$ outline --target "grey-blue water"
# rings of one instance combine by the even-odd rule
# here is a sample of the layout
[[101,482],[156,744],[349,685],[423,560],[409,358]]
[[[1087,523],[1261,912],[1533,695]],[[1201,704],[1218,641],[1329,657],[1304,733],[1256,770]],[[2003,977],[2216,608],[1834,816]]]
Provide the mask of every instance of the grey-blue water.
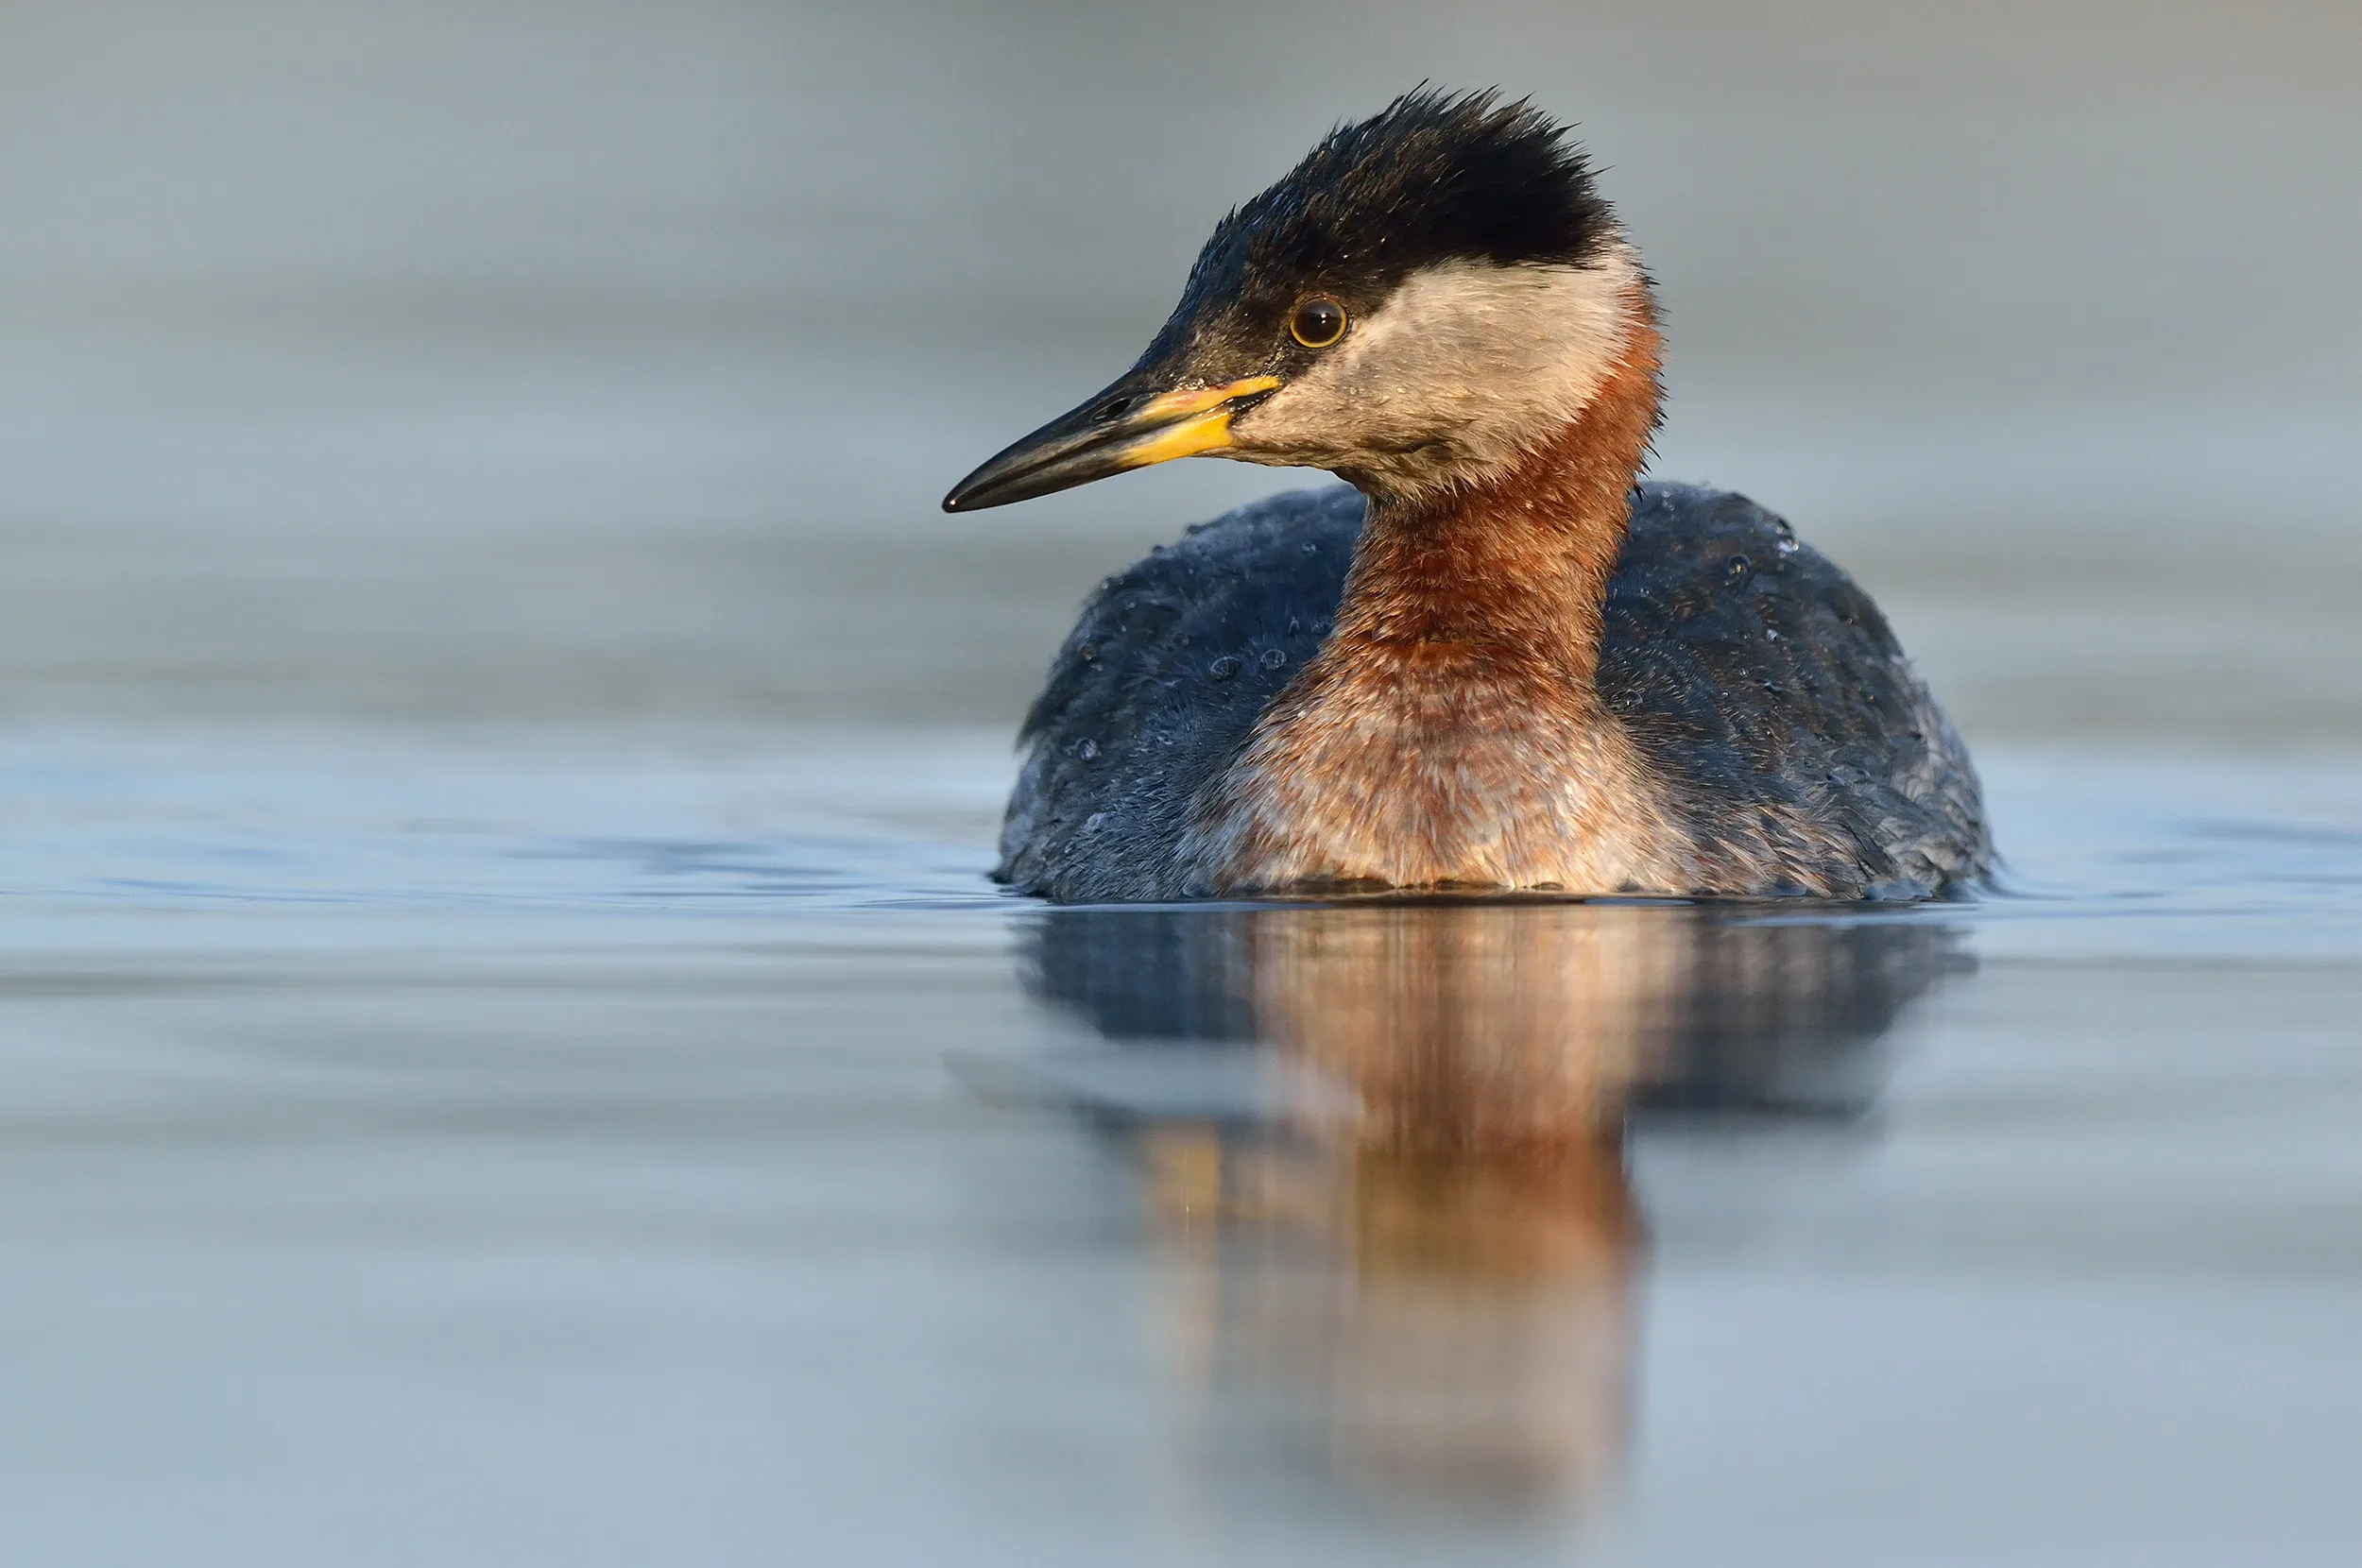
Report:
[[[961,1563],[2339,1564],[2362,1544],[2362,443],[2360,11],[2312,4],[1575,5],[1207,2],[1183,14],[1056,2],[15,0],[0,5],[0,1561],[86,1565]],[[1670,399],[1657,472],[1746,488],[1872,589],[1977,752],[2009,871],[2002,895],[1918,911],[1543,904],[1051,912],[984,882],[1016,720],[1083,593],[1155,539],[1291,477],[1194,462],[972,519],[934,511],[950,481],[1131,361],[1210,224],[1319,134],[1418,80],[1504,84],[1580,121],[1668,307]]]
[[987,892],[975,831],[1009,771],[998,744],[966,732],[814,733],[703,766],[614,758],[590,736],[518,749],[72,731],[14,737],[0,754],[16,856],[7,895],[0,1207],[0,1531],[24,1561],[1820,1561],[2339,1562],[2362,1531],[2350,1462],[2362,1431],[2362,789],[2346,769],[1988,758],[2016,894],[1905,913],[1635,906],[1049,912]]

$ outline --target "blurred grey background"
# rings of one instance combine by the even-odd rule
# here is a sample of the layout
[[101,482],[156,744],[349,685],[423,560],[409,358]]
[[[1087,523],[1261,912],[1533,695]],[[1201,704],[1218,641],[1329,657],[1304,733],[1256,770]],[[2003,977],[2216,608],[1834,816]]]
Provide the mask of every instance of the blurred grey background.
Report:
[[2361,9],[2348,4],[858,4],[0,0],[0,716],[668,725],[1014,722],[1079,596],[1152,540],[1292,476],[1196,462],[972,520],[943,518],[935,501],[967,467],[1121,369],[1161,318],[1206,230],[1329,127],[1419,81],[1505,86],[1580,122],[1670,308],[1670,411],[1658,472],[1738,486],[1785,512],[1879,593],[1974,741],[2313,747],[2362,739],[2362,370]]
[[[1130,363],[1212,223],[1323,132],[1421,80],[1508,87],[1580,121],[1669,307],[1671,402],[1659,471],[1741,486],[1788,514],[1880,596],[1978,751],[2012,866],[2051,895],[1943,908],[1977,962],[1877,1048],[1896,1076],[1861,1122],[1643,1126],[1631,1146],[1647,1256],[1596,1370],[1631,1403],[1627,1563],[2350,1563],[2362,1366],[2362,7],[2293,3],[1405,5],[762,4],[750,0],[0,0],[0,1559],[35,1564],[915,1562],[1275,1561],[1564,1562],[1572,1545],[1378,1521],[1378,1547],[1312,1464],[1260,1474],[1260,1457],[1348,1425],[1253,1334],[1240,1340],[1280,1391],[1222,1382],[1197,1241],[1153,1219],[1136,1167],[1068,1120],[979,1103],[944,1060],[1050,1061],[1105,1042],[1026,997],[1028,912],[980,880],[1014,724],[1090,584],[1192,520],[1304,475],[1189,462],[975,518],[935,509],[969,466]],[[1801,1029],[1831,967],[1751,967],[1751,984],[1795,982]],[[1516,1344],[1475,1291],[1467,1345]]]

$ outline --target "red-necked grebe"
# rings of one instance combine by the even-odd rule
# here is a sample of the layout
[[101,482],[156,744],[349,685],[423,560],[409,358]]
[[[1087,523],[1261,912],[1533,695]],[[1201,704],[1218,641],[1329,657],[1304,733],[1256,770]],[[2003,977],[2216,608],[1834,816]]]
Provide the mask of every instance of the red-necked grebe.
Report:
[[1021,733],[1029,753],[1006,816],[998,875],[1018,890],[1064,901],[1139,901],[1352,888],[1554,890],[1574,894],[1926,897],[1979,877],[1991,860],[1979,788],[1965,750],[1866,594],[1774,516],[1739,495],[1637,480],[1660,416],[1660,340],[1651,283],[1566,131],[1527,104],[1421,91],[1328,136],[1287,177],[1223,220],[1198,258],[1177,308],[1129,374],[982,466],[946,498],[947,511],[1004,504],[1187,454],[1328,469],[1351,486],[1280,495],[1204,524],[1101,586],[1057,656]]

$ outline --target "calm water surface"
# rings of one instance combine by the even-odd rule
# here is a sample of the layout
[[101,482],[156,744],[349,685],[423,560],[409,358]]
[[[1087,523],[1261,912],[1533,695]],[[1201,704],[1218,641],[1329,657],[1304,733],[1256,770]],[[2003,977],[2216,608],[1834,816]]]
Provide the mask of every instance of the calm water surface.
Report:
[[[2362,552],[2361,10],[2301,0],[1863,7],[1203,0],[1190,14],[1025,1],[11,0],[0,5],[0,1562],[53,1565],[1490,1563],[2353,1564],[2362,1551]],[[1565,904],[1045,912],[984,882],[1016,722],[1088,584],[1189,523],[1287,480],[1191,463],[969,520],[933,509],[954,476],[1131,362],[1210,225],[1326,128],[1424,78],[1526,92],[1582,128],[1663,291],[1673,349],[1660,474],[1744,486],[1873,590],[1979,755],[2011,871],[2007,896],[1910,912]]]
[[1,901],[0,1533],[21,1561],[1319,1561],[2346,1562],[2362,1532],[2351,1465],[2362,1420],[2362,788],[2348,769],[2000,754],[1987,761],[2013,866],[2010,896],[1907,912],[1629,903],[1046,912],[988,890],[984,836],[1009,770],[1001,737],[976,731],[819,732],[635,758],[595,733],[506,742],[145,728],[20,732],[0,752],[18,858]]

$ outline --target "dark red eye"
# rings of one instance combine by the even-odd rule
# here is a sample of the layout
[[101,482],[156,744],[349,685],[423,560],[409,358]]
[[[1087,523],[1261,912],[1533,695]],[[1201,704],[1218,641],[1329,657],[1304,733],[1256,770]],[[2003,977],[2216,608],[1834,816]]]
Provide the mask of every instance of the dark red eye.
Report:
[[1290,332],[1296,342],[1308,348],[1324,348],[1334,344],[1344,335],[1347,323],[1345,312],[1338,302],[1327,298],[1311,298],[1299,303],[1290,320]]

